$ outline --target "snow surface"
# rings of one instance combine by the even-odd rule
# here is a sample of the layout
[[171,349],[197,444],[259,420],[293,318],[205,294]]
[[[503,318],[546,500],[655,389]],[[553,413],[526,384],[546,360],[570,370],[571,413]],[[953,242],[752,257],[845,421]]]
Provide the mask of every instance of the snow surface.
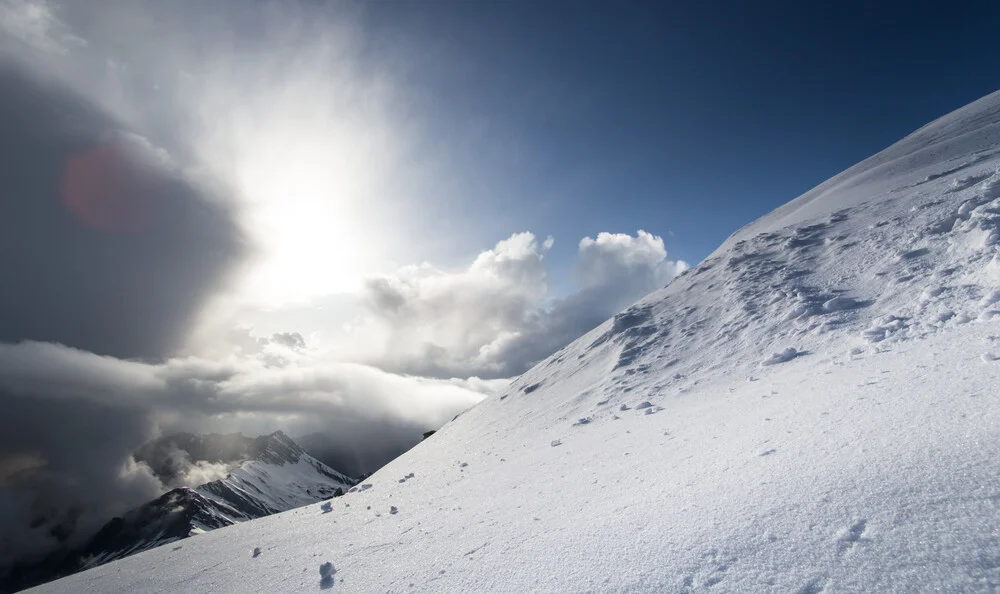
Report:
[[[162,592],[306,592],[326,588],[355,592],[502,591],[837,592],[998,591],[1000,580],[1000,324],[1000,94],[993,94],[932,123],[734,234],[704,262],[544,361],[512,384],[508,392],[473,408],[335,502],[330,514],[313,505],[198,536],[179,550],[161,547],[42,587],[39,591]],[[337,568],[332,577],[315,572],[328,562]]]

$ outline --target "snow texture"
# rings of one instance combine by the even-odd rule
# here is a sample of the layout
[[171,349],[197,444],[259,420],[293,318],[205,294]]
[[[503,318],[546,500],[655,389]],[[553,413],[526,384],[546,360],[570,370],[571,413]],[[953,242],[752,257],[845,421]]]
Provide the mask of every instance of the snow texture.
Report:
[[[300,509],[211,532],[189,540],[179,552],[163,547],[73,576],[39,591],[166,592],[313,592],[319,558],[337,558],[336,587],[353,592],[641,591],[656,592],[988,592],[1000,590],[1000,376],[994,354],[1000,351],[1000,94],[993,94],[947,115],[738,231],[703,262],[542,362],[512,384],[507,393],[484,401],[369,478],[369,483],[344,497],[355,504],[324,515]],[[660,413],[612,415],[646,401]],[[269,552],[253,561],[244,552],[257,542]],[[397,480],[411,471],[422,477],[419,486]],[[376,515],[391,503],[407,513]]]

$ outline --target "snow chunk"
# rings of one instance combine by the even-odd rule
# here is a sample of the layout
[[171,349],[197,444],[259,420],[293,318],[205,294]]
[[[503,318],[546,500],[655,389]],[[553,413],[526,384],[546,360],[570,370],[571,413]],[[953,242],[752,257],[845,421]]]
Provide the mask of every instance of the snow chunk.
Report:
[[920,297],[920,302],[926,302],[931,300],[937,297],[943,293],[945,289],[941,286],[933,286],[931,287],[925,288]]
[[864,331],[863,335],[866,340],[871,343],[880,342],[885,339],[890,335],[907,327],[906,319],[892,315],[886,316],[882,316],[874,321],[869,329]]
[[837,296],[823,303],[822,308],[824,312],[834,312],[852,309],[858,307],[858,302],[852,298],[844,296]]
[[652,403],[648,401],[643,401],[643,402],[636,406],[636,410],[649,409],[653,407]]
[[319,566],[319,572],[321,577],[320,586],[325,589],[332,587],[334,582],[334,577],[336,570],[331,562],[325,562]]
[[785,321],[790,321],[807,315],[812,312],[812,307],[807,303],[800,303],[790,310],[785,316]]
[[779,364],[789,361],[797,357],[800,353],[794,347],[789,347],[780,352],[772,353],[770,357],[761,362],[761,365],[768,366]]
[[323,503],[320,508],[324,514],[332,511],[332,504],[330,501],[326,501],[328,502]]

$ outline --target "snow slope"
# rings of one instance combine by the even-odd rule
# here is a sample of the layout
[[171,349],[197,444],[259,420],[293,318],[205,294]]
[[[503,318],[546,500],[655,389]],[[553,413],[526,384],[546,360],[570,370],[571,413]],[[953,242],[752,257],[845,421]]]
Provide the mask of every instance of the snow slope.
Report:
[[932,123],[734,234],[704,262],[557,353],[514,382],[508,392],[473,408],[324,510],[317,504],[198,536],[177,549],[160,548],[50,584],[39,591],[151,592],[155,591],[286,592],[328,588],[354,592],[473,591],[839,592],[997,591],[1000,586],[1000,256],[1000,94],[993,94]]

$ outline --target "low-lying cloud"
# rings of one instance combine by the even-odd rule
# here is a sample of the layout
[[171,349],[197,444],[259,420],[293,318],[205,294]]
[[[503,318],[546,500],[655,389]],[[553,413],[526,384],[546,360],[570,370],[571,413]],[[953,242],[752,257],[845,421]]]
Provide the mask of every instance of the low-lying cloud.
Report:
[[[0,559],[28,551],[45,552],[61,541],[92,533],[104,521],[158,495],[164,488],[146,466],[133,463],[131,454],[141,445],[164,433],[219,431],[255,435],[279,430],[295,435],[319,432],[333,435],[363,451],[381,451],[385,442],[416,443],[424,430],[435,429],[482,398],[484,393],[504,384],[493,382],[432,380],[394,375],[371,367],[350,363],[336,363],[286,349],[289,362],[277,368],[265,356],[234,356],[222,361],[190,358],[173,359],[157,364],[120,360],[50,343],[24,342],[16,345],[0,344],[0,395],[5,411],[0,417],[0,468],[8,461],[9,472],[0,478],[2,502],[18,511],[0,514]],[[195,465],[188,470],[210,474],[219,470]]]
[[383,368],[410,374],[437,377],[509,377],[517,375],[644,295],[665,284],[687,267],[685,262],[669,260],[661,238],[640,230],[636,235],[603,233],[581,240],[574,275],[579,289],[566,297],[550,300],[545,255],[554,242],[551,237],[540,243],[529,231],[515,234],[482,253],[463,271],[448,273],[427,264],[405,267],[393,275],[370,278],[365,285],[364,304],[368,312],[351,331],[353,349],[366,343],[371,351],[364,360]]

